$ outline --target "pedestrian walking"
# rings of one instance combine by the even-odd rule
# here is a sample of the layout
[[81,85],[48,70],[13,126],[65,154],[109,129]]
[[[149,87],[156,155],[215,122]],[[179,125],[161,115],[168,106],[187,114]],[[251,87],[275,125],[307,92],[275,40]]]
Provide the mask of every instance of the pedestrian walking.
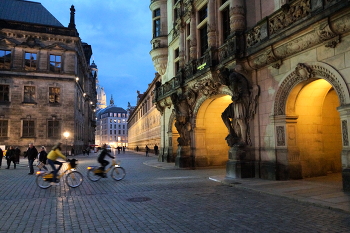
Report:
[[7,167],[6,169],[9,169],[10,167],[11,162],[13,162],[14,166],[14,169],[16,169],[15,156],[15,151],[13,147],[11,146],[10,146],[6,153]]
[[44,163],[43,164],[43,166],[38,165],[40,166],[38,166],[39,170],[40,172],[42,167],[44,169],[47,171],[48,171],[47,167],[45,166],[47,163],[47,154],[46,150],[44,146],[42,146],[40,152],[38,154],[38,162]]
[[88,157],[90,152],[90,148],[89,146],[86,150],[86,151]]
[[158,155],[158,148],[157,144],[155,144],[154,149],[155,156],[156,155]]
[[15,163],[18,164],[19,164],[20,156],[21,151],[20,150],[17,146],[15,149]]
[[30,171],[28,174],[29,175],[35,174],[34,173],[34,169],[33,164],[35,159],[37,158],[38,152],[34,145],[32,144],[34,143],[30,143],[26,153],[25,156],[26,157],[28,158],[28,163]]
[[146,145],[145,149],[146,153],[146,157],[149,157],[149,147]]
[[3,156],[3,152],[1,148],[0,149],[0,169],[2,165]]
[[136,147],[136,151],[138,152],[139,151],[139,147],[137,145]]
[[74,151],[75,153],[73,146],[71,149],[71,156],[75,156],[75,154]]
[[125,153],[126,147],[124,146],[122,147],[123,153],[124,155]]

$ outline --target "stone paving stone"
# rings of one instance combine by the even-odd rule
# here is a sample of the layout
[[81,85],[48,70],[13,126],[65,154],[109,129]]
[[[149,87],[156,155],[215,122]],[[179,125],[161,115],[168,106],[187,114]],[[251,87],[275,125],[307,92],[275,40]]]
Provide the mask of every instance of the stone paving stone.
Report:
[[[328,232],[350,232],[350,214],[336,209],[329,209],[298,201],[254,190],[244,189],[209,180],[209,178],[225,174],[225,169],[201,169],[195,170],[167,169],[165,164],[160,168],[156,168],[143,164],[149,161],[155,161],[156,157],[146,157],[130,153],[119,156],[127,172],[125,179],[118,182],[109,177],[96,182],[89,181],[86,176],[86,166],[96,164],[96,158],[93,153],[90,157],[77,156],[79,160],[78,170],[84,175],[84,182],[79,188],[71,189],[62,180],[60,185],[44,190],[37,187],[35,183],[35,176],[29,176],[27,166],[20,167],[14,172],[10,170],[0,170],[0,232],[182,232],[252,232],[256,233],[277,232]],[[298,185],[285,186],[288,182],[280,183],[274,181],[270,187],[273,191],[273,184],[290,191]],[[262,188],[264,181],[254,181],[257,187]],[[334,199],[340,196],[327,196]],[[129,199],[139,200],[134,203]],[[11,216],[10,222],[7,216]]]

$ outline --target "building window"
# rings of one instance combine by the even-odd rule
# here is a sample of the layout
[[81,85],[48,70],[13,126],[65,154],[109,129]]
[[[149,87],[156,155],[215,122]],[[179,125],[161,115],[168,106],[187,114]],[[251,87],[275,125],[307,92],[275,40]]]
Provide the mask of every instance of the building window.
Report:
[[199,13],[199,22],[201,22],[207,18],[207,6],[204,6],[204,7],[200,9],[198,13]]
[[125,134],[125,130],[123,130],[123,134]]
[[37,55],[36,53],[32,53],[26,52],[25,55],[25,70],[28,71],[32,71],[36,70],[37,66]]
[[207,25],[203,25],[205,26],[201,27],[199,31],[200,31],[200,47],[201,55],[202,57],[208,48],[208,42],[207,29]]
[[118,134],[120,135],[121,134],[121,130],[118,130]]
[[123,129],[125,129],[125,125],[123,125]]
[[[0,120],[0,137],[7,137],[8,135],[8,120]],[[2,159],[1,157],[0,159]]]
[[118,113],[118,117],[120,118],[121,117],[121,113]]
[[60,88],[56,87],[49,87],[49,103],[59,103],[60,101]]
[[48,138],[60,138],[61,133],[60,126],[60,122],[56,120],[50,120],[52,121],[48,121]]
[[0,85],[0,102],[9,102],[9,85]]
[[161,35],[160,24],[160,10],[159,8],[153,11],[153,37],[157,37]]
[[222,16],[222,22],[223,36],[223,40],[225,41],[227,40],[229,35],[230,35],[230,22],[229,7],[227,7],[221,12]]
[[0,69],[5,69],[9,70],[11,67],[11,51],[9,50],[0,50]]
[[35,101],[35,87],[33,86],[24,86],[24,102],[27,103],[34,103]]
[[117,122],[120,123],[121,121],[119,118]]
[[60,73],[61,71],[61,64],[62,66],[61,57],[60,55],[50,55],[50,71],[57,73]]
[[22,131],[22,137],[35,137],[35,131],[34,133],[35,125],[35,124],[33,120],[23,120],[22,123],[23,124]]

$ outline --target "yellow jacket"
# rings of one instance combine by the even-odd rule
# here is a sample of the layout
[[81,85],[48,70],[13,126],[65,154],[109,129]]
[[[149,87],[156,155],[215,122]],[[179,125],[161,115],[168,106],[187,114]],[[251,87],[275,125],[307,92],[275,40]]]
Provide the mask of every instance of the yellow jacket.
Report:
[[61,153],[59,149],[54,149],[56,150],[51,150],[47,156],[47,160],[48,159],[55,161],[56,161],[57,158],[60,157],[65,160],[66,160],[66,157]]

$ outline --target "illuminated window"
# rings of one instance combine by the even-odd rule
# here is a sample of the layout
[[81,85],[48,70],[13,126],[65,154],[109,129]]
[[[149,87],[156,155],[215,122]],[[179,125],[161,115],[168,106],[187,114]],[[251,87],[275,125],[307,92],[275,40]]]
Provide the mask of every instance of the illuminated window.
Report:
[[49,87],[49,103],[59,103],[60,101],[60,88],[58,87]]

